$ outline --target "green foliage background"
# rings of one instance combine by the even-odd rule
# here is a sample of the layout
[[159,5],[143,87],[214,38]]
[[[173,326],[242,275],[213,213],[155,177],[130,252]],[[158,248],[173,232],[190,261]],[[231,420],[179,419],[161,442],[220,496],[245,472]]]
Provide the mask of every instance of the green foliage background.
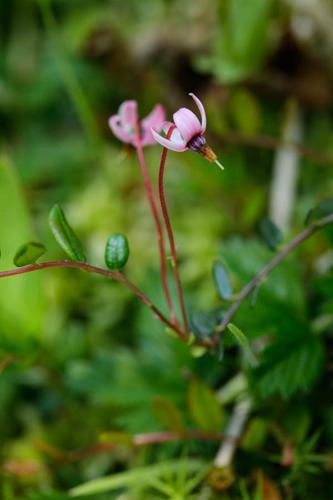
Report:
[[[306,214],[319,200],[332,197],[333,130],[332,119],[332,39],[316,22],[315,14],[299,12],[282,0],[70,0],[16,0],[0,3],[0,224],[1,270],[12,268],[15,250],[30,239],[40,241],[47,247],[46,259],[64,258],[47,225],[47,214],[54,203],[60,203],[84,245],[90,262],[103,266],[105,242],[111,233],[126,233],[132,250],[125,273],[164,309],[159,281],[158,260],[151,217],[134,151],[123,146],[111,134],[106,122],[124,99],[135,98],[144,117],[158,101],[166,107],[169,115],[182,106],[193,106],[187,93],[193,91],[204,101],[208,118],[207,138],[226,168],[223,173],[192,152],[168,155],[167,192],[180,260],[188,310],[221,313],[229,303],[219,298],[212,277],[213,260],[222,260],[236,293],[274,254],[259,239],[259,221],[268,214],[273,161],[285,121],[288,102],[297,100],[302,113],[304,129],[303,143],[316,152],[312,155],[301,147],[299,180],[291,227],[284,242],[303,229]],[[51,270],[0,281],[0,496],[3,500],[63,500],[74,487],[96,478],[111,477],[86,498],[125,498],[326,499],[333,497],[332,465],[333,429],[332,379],[333,289],[332,229],[328,228],[308,241],[275,270],[259,290],[255,308],[246,301],[233,319],[257,353],[258,365],[250,365],[245,346],[226,331],[220,360],[206,353],[199,357],[169,334],[129,292],[118,284],[74,270]],[[123,444],[105,453],[79,453],[104,439],[120,441],[112,433],[146,433],[178,427],[224,432],[236,397],[217,407],[214,394],[240,373],[254,403],[227,480],[219,489],[206,475],[220,444],[195,440],[132,448]],[[161,150],[158,146],[145,149],[151,176],[156,180]],[[314,27],[309,37],[302,37],[296,27],[303,14]],[[318,8],[332,16],[332,2],[322,0]],[[289,449],[293,457],[289,464],[282,461]],[[275,139],[269,148],[263,134]]]

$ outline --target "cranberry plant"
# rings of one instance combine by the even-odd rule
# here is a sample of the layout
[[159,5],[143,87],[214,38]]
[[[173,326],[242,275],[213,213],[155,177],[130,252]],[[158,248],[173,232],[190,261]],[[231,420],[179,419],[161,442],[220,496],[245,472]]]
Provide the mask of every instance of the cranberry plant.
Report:
[[42,500],[78,498],[167,498],[171,499],[332,498],[333,413],[330,388],[332,347],[332,124],[331,10],[326,2],[255,0],[199,1],[171,0],[58,2],[54,0],[17,0],[0,4],[2,53],[0,59],[0,112],[2,135],[0,160],[0,436],[3,448],[0,460],[0,498]]

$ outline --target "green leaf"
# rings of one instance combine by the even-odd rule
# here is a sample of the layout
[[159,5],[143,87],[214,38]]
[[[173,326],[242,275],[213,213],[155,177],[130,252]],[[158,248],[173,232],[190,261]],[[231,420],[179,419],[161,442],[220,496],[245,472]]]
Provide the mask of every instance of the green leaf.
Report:
[[219,324],[223,317],[223,311],[220,309],[216,309],[211,311],[196,311],[192,314],[190,319],[191,325],[191,330],[194,334],[196,339],[203,340],[207,337],[213,334],[215,327]]
[[49,214],[49,223],[54,236],[58,243],[65,252],[72,260],[84,263],[86,259],[82,244],[69,224],[61,207],[58,204],[54,205]]
[[194,459],[188,459],[185,461],[182,459],[163,462],[151,465],[145,467],[135,468],[128,471],[101,478],[95,479],[75,487],[70,491],[70,495],[73,497],[89,495],[94,495],[119,489],[120,488],[127,488],[134,485],[136,486],[141,485],[150,484],[151,480],[155,478],[164,477],[171,474],[177,474],[182,467],[185,469],[185,474],[192,474],[200,472],[205,465],[205,464],[202,460]]
[[215,395],[209,386],[204,382],[198,379],[193,379],[190,383],[188,393],[188,404],[190,413],[193,420],[199,428],[205,431],[220,432],[224,421],[224,416],[222,408],[217,400]]
[[184,431],[184,424],[183,419],[181,414],[175,405],[169,400],[165,398],[161,397],[157,397],[153,399],[152,405],[153,415],[165,429],[180,432]]
[[269,425],[266,419],[260,418],[255,418],[250,421],[244,434],[241,440],[241,448],[250,451],[259,450],[264,444],[264,442],[267,437]]
[[261,235],[264,241],[271,250],[276,250],[278,246],[281,242],[283,240],[283,236],[279,228],[275,225],[273,221],[268,218],[263,218],[260,222],[259,227]]
[[280,393],[284,398],[288,398],[298,390],[308,390],[316,380],[320,374],[323,366],[324,354],[322,343],[318,338],[309,333],[295,332],[295,334],[287,338],[281,338],[267,347],[263,354],[262,364],[254,371],[254,385],[259,391],[263,397],[267,397],[275,393]]
[[221,18],[217,26],[216,36],[213,47],[214,51],[212,56],[201,58],[197,61],[200,70],[211,72],[221,81],[225,83],[233,83],[241,80],[256,72],[264,61],[268,46],[268,33],[271,9],[273,4],[273,0],[251,0],[251,2],[244,2],[244,0],[228,0],[230,1],[221,3]]
[[[42,327],[46,310],[42,284],[45,277],[37,273],[32,273],[15,278],[8,278],[0,280],[0,328],[3,334],[9,333],[12,337],[19,336],[36,336],[42,333]],[[15,170],[6,157],[0,157],[0,238],[2,249],[2,259],[1,263],[4,269],[13,267],[13,257],[19,245],[24,241],[33,240],[35,236],[33,231],[29,212],[24,199],[20,182]]]
[[203,356],[207,353],[207,348],[203,347],[204,346],[193,345],[190,350],[192,357],[197,358],[199,358]]
[[307,215],[305,222],[306,225],[311,225],[314,221],[332,213],[333,213],[333,198],[329,198],[322,201],[317,205],[313,208],[311,209]]
[[230,283],[228,275],[221,261],[216,260],[213,265],[213,277],[215,282],[216,288],[221,298],[227,300],[231,297],[232,293],[232,287]]
[[234,337],[242,349],[245,357],[249,364],[254,367],[258,365],[258,361],[251,347],[247,338],[244,334],[238,327],[231,323],[229,323],[227,327],[230,332]]
[[126,265],[129,255],[129,245],[126,236],[119,234],[114,234],[108,238],[105,249],[105,262],[108,268],[112,270],[117,270],[122,268]]
[[[274,270],[260,287],[260,296],[254,312],[251,308],[250,301],[245,301],[237,313],[237,323],[241,324],[247,336],[252,338],[266,335],[269,331],[272,336],[284,335],[286,336],[293,335],[294,329],[303,328],[302,318],[306,316],[305,288],[301,273],[301,264],[295,255],[290,255],[288,259],[280,263],[278,267]],[[237,236],[223,242],[223,257],[238,283],[248,283],[267,263],[271,257],[271,251],[259,242],[251,239],[242,239]]]
[[17,267],[21,267],[27,265],[35,263],[46,251],[46,249],[44,245],[40,243],[36,242],[29,242],[22,245],[17,251],[13,259],[14,263]]

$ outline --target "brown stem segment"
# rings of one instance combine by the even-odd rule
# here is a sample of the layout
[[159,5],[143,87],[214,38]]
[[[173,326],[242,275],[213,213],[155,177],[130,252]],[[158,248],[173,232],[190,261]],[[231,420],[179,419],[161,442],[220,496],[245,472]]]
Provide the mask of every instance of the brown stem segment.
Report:
[[267,275],[299,245],[318,231],[323,227],[332,223],[333,223],[333,213],[321,219],[316,221],[313,225],[306,229],[298,235],[277,254],[273,258],[262,270],[258,272],[248,284],[244,286],[238,295],[235,301],[228,310],[224,316],[222,323],[216,328],[215,344],[217,344],[219,340],[219,334],[223,332],[242,303]]
[[121,283],[129,289],[146,305],[152,310],[156,318],[165,324],[179,335],[183,339],[184,333],[180,328],[169,321],[164,315],[151,301],[144,293],[131,282],[119,271],[111,271],[88,264],[79,262],[64,260],[66,261],[53,261],[30,265],[15,269],[0,272],[0,279],[6,277],[24,274],[48,268],[76,268],[87,272],[101,275],[112,279]]
[[[168,148],[163,148],[160,165],[159,174],[159,194],[161,207],[169,241],[172,263],[172,268],[174,273],[176,284],[178,298],[181,311],[182,319],[185,332],[189,332],[182,286],[177,265],[177,255],[175,242],[171,223],[169,217],[164,189],[164,176],[166,159],[168,151]],[[176,126],[171,125],[167,133],[167,139],[170,139],[173,130]]]
[[[138,447],[180,440],[192,440],[212,442],[230,441],[231,442],[237,444],[237,441],[231,436],[197,430],[186,429],[182,432],[176,431],[164,431],[132,435],[132,442],[127,445],[131,446]],[[42,442],[38,443],[38,449],[46,454],[59,461],[66,460],[73,461],[80,460],[93,455],[110,451],[113,451],[118,445],[112,442],[99,443],[83,449],[65,452],[46,443]]]
[[160,258],[160,266],[161,280],[169,311],[170,311],[171,319],[172,323],[177,325],[178,323],[172,302],[167,280],[167,270],[165,248],[163,230],[156,201],[149,177],[148,170],[145,161],[140,133],[140,124],[136,123],[135,129],[136,145],[136,150],[141,170],[148,199],[154,219],[158,243]]

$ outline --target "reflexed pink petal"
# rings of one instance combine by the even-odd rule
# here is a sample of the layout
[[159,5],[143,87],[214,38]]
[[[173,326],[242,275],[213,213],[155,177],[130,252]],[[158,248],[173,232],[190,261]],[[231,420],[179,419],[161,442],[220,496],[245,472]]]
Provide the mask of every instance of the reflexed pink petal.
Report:
[[156,143],[155,139],[154,139],[152,134],[151,129],[147,129],[142,131],[142,136],[141,140],[142,146],[144,146],[155,145]]
[[165,110],[163,106],[161,104],[157,104],[153,109],[150,114],[145,117],[141,122],[143,130],[146,131],[146,130],[150,132],[151,127],[155,130],[160,131],[161,129],[162,124],[165,120]]
[[187,149],[185,141],[181,143],[174,142],[163,137],[159,134],[156,131],[152,130],[152,134],[155,140],[164,147],[174,151],[181,152],[186,151]]
[[110,117],[109,121],[109,125],[114,135],[120,140],[127,143],[132,143],[132,137],[123,127],[120,123],[120,116],[118,115],[114,115]]
[[192,97],[196,104],[199,110],[201,117],[201,132],[202,134],[205,132],[206,128],[207,121],[206,120],[206,115],[204,107],[202,103],[193,93],[189,93],[190,96]]
[[145,146],[150,145],[154,145],[156,142],[153,137],[151,131],[152,128],[157,131],[159,131],[162,129],[162,125],[165,119],[165,111],[163,105],[157,104],[154,108],[150,114],[146,118],[142,120],[141,124],[142,132],[142,145]]
[[137,109],[137,102],[134,100],[128,100],[123,102],[119,108],[118,115],[119,113],[121,125],[126,126],[132,126],[134,127],[138,118]]
[[181,135],[184,139],[187,144],[192,138],[201,133],[202,129],[200,122],[196,116],[193,112],[186,108],[181,108],[173,115],[174,121]]

